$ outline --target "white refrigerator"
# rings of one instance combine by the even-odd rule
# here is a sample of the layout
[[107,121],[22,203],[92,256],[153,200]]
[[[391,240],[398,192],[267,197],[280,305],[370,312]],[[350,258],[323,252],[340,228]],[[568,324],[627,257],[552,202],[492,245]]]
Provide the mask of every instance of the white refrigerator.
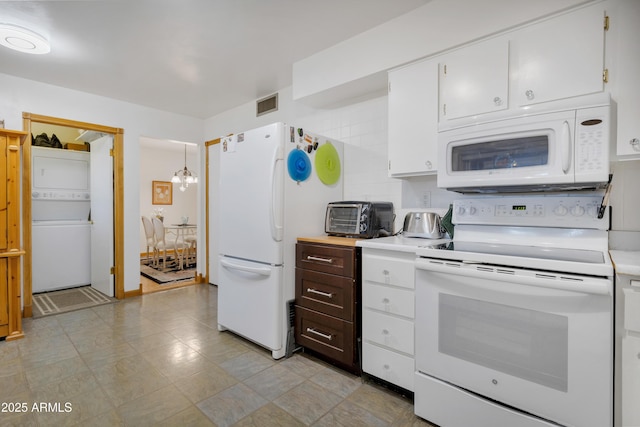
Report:
[[288,345],[292,344],[290,303],[295,297],[295,245],[297,237],[323,235],[326,206],[328,202],[341,200],[343,195],[343,144],[285,123],[276,123],[224,138],[220,145],[219,202],[218,322],[218,330],[229,330],[272,351],[273,358],[278,359],[286,355]]

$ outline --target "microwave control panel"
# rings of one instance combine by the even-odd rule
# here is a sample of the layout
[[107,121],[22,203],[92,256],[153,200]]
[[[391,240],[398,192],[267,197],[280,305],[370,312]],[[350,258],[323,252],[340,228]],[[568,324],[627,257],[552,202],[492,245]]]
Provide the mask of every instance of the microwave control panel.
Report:
[[605,214],[602,219],[598,219],[598,213],[602,200],[602,195],[596,196],[571,196],[567,195],[555,196],[540,195],[538,196],[511,196],[467,198],[455,200],[453,206],[453,223],[457,224],[531,226],[608,229],[609,223],[609,217]]
[[602,180],[608,173],[609,169],[610,109],[607,107],[596,107],[577,111],[576,126],[575,172],[577,181],[582,182],[586,182],[587,177],[593,176],[594,181]]

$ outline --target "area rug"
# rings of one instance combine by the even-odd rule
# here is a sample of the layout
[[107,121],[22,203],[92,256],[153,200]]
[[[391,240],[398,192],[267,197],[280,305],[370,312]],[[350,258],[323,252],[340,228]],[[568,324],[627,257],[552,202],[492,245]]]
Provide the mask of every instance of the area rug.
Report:
[[159,284],[163,285],[183,281],[194,280],[196,272],[196,267],[192,265],[185,269],[181,270],[172,263],[168,263],[167,269],[163,269],[161,264],[160,268],[155,268],[151,265],[145,265],[145,263],[141,262],[140,269],[141,274]]
[[107,296],[89,286],[84,286],[75,288],[36,294],[33,295],[33,317],[35,318],[78,310],[115,302],[119,300]]

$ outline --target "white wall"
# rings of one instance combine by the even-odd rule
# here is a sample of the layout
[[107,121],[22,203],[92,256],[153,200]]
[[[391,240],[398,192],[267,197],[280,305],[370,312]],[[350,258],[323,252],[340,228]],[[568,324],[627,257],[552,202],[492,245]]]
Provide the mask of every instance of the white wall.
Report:
[[621,161],[614,164],[612,169],[614,176],[612,182],[612,189],[610,197],[610,204],[612,207],[612,230],[640,231],[640,160],[633,161]]
[[[280,111],[255,118],[255,103],[249,103],[209,119],[205,121],[205,134],[209,139],[230,133],[236,133],[277,121],[284,121],[345,142],[345,161],[344,198],[355,200],[383,200],[393,202],[397,214],[401,210],[426,207],[446,209],[452,201],[461,196],[456,193],[437,188],[435,176],[416,177],[405,179],[396,179],[387,177],[387,96],[362,101],[354,100],[351,105],[320,109],[313,108],[301,102],[292,100],[291,87],[279,92]],[[637,184],[640,180],[640,161],[617,162],[613,166],[614,173],[613,190],[610,200],[612,208],[612,230],[640,230],[640,193],[637,189]],[[425,193],[431,201],[427,206],[423,204]]]
[[[291,87],[279,91],[279,111],[259,117],[255,117],[255,103],[248,103],[219,115],[205,120],[205,133],[207,140],[223,135],[240,132],[262,126],[273,122],[284,121],[320,134],[343,141],[345,145],[344,164],[344,200],[363,200],[392,201],[396,209],[426,207],[446,208],[456,195],[436,187],[435,176],[404,180],[387,177],[387,96],[382,96],[364,100],[355,100],[349,105],[331,108],[317,109],[292,99]],[[421,194],[428,191],[431,199],[430,206],[423,206]]]
[[0,118],[4,119],[6,129],[22,130],[22,113],[26,112],[115,127],[124,129],[124,203],[125,207],[124,230],[124,281],[125,291],[133,291],[139,289],[139,255],[140,211],[139,207],[140,187],[140,177],[138,169],[140,161],[139,139],[142,135],[159,139],[170,139],[188,142],[200,143],[204,140],[202,136],[202,120],[160,111],[141,106],[6,75],[0,73]]
[[[434,176],[403,180],[388,178],[386,174],[387,137],[386,96],[367,95],[367,99],[352,99],[346,105],[315,108],[293,99],[291,86],[280,90],[280,111],[255,118],[255,103],[248,103],[203,121],[199,119],[181,116],[107,98],[0,74],[0,116],[8,129],[22,129],[22,111],[115,127],[124,128],[125,266],[125,291],[137,290],[139,285],[140,221],[140,149],[139,140],[141,136],[197,143],[277,121],[288,121],[345,142],[345,198],[390,200],[399,208],[419,207],[423,193],[429,192],[432,207],[446,207],[456,194],[436,189]],[[361,48],[357,45],[362,39],[339,45],[339,50],[347,54],[345,61],[337,61],[329,55],[322,61],[324,53],[307,61],[311,89],[300,97],[331,87],[336,81],[330,68],[351,69],[352,61],[391,58],[393,63],[377,63],[378,72],[384,73],[385,67],[397,66],[402,61],[411,61],[427,40],[424,35],[426,22],[422,18],[422,8],[404,18],[413,23],[410,27],[393,23],[373,30],[374,37]],[[630,162],[616,178],[624,175],[624,185],[617,185],[617,193],[612,196],[614,211],[614,229],[640,229],[640,224],[628,219],[640,210],[637,187],[631,181],[640,162]],[[511,10],[511,21],[516,15],[521,20],[533,19],[547,12],[583,2],[579,0],[546,0],[535,2],[520,0],[517,8]],[[445,0],[435,0],[424,7],[434,16],[432,7],[447,7],[448,13],[460,14],[460,6]],[[442,20],[443,30],[434,39],[448,33],[447,44],[456,42],[458,28],[453,29],[449,22]],[[498,14],[492,17],[493,26],[482,25],[483,32],[500,30],[494,24],[504,17]],[[411,53],[401,58],[397,55],[398,43],[401,47],[412,46]],[[465,13],[472,21],[465,23],[469,28],[482,23],[475,14]],[[305,77],[302,67],[293,71],[297,82],[303,84]],[[489,0],[481,5],[503,5],[512,0]],[[617,208],[624,200],[624,222],[616,216]],[[204,156],[200,153],[198,170],[205,171]],[[353,70],[360,74],[350,77],[356,79],[364,74],[359,66]],[[201,200],[204,200],[204,186],[200,185]],[[203,205],[197,217],[204,218]],[[346,79],[341,75],[338,81],[341,85]],[[467,2],[466,7],[474,6],[477,2]],[[364,75],[376,73],[369,68]],[[412,39],[412,34],[423,34]]]

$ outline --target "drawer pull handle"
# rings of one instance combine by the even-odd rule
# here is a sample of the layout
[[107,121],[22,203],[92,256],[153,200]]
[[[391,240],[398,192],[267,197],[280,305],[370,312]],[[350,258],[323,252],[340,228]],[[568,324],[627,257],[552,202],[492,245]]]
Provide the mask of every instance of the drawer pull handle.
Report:
[[385,370],[389,370],[390,368],[391,367],[387,364],[384,364],[383,367]]
[[312,328],[308,328],[305,330],[309,333],[317,335],[321,337],[330,341],[332,340],[332,336],[330,334],[326,334],[319,332],[316,330]]
[[325,297],[329,298],[333,298],[333,293],[328,293],[316,290],[316,289],[311,288],[307,288],[307,293],[311,293],[319,295]]
[[390,300],[387,298],[383,298],[382,303],[385,304],[389,304]]
[[312,261],[318,261],[327,263],[331,264],[333,263],[333,259],[331,258],[325,258],[313,256],[307,256],[307,260]]
[[384,271],[383,269],[383,275],[387,276],[391,273],[389,271],[385,269]]
[[389,335],[389,331],[387,329],[383,329],[382,331],[383,335]]

